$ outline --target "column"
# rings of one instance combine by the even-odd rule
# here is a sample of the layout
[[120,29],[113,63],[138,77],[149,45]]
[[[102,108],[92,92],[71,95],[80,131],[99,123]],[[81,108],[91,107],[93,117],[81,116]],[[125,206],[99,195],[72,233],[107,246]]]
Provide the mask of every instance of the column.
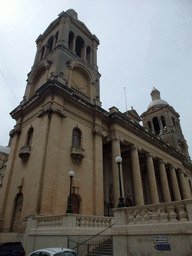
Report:
[[175,170],[175,167],[172,165],[170,165],[170,175],[171,181],[173,192],[173,196],[175,201],[179,201],[181,200],[181,196],[180,192],[177,178]]
[[182,170],[180,170],[178,171],[179,177],[181,188],[181,192],[183,196],[183,199],[186,199],[191,198],[190,190],[189,189],[189,185],[188,185],[186,180],[184,176],[184,174]]
[[165,165],[164,161],[160,159],[159,162],[159,168],[161,183],[162,190],[163,196],[165,202],[171,202],[171,198],[169,188],[168,182],[167,175],[165,167]]
[[83,60],[86,61],[86,45],[84,43],[83,50]]
[[72,51],[75,52],[76,40],[76,36],[74,35],[72,43]]
[[140,168],[139,159],[138,150],[137,146],[133,145],[131,148],[131,155],[132,167],[133,185],[134,195],[135,201],[135,205],[137,206],[144,205],[144,200],[143,193],[142,182]]
[[150,195],[151,199],[151,203],[154,204],[158,204],[159,202],[158,192],[156,180],[155,171],[154,167],[152,154],[148,153],[146,154],[147,162],[147,169],[149,184]]
[[35,55],[34,66],[40,59],[41,47],[41,43],[38,43],[37,46],[36,57]]
[[58,38],[58,42],[60,42],[60,45],[63,40],[64,31],[65,23],[65,22],[64,18],[61,18],[60,23],[59,31]]
[[52,49],[54,49],[56,45],[56,37],[54,36],[53,40],[53,44]]
[[90,64],[91,66],[93,62],[92,58],[93,58],[92,50],[91,48],[90,55]]
[[[118,167],[115,161],[115,159],[117,156],[121,156],[120,142],[119,139],[115,138],[116,139],[112,139],[112,163],[113,181],[113,187],[114,203],[114,207],[116,208],[118,204],[120,195],[119,188],[119,180],[118,171]],[[122,177],[122,164],[121,166],[121,179]],[[123,181],[122,184],[122,191],[124,191],[123,186]],[[124,198],[124,194],[123,192],[123,196]]]
[[97,65],[97,44],[94,40],[93,42],[93,55],[92,53],[93,61],[93,67],[97,69],[98,68]]

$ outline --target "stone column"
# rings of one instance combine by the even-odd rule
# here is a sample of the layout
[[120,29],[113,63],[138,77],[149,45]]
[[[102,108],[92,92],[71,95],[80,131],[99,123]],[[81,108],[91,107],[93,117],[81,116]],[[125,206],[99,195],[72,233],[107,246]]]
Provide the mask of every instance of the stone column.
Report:
[[158,204],[159,202],[158,192],[156,180],[155,171],[154,167],[152,154],[148,153],[146,154],[147,162],[147,169],[149,184],[150,195],[151,199],[151,203],[154,204]]
[[76,41],[76,36],[74,35],[72,43],[72,50],[75,54]]
[[177,178],[175,170],[175,167],[172,165],[170,165],[170,173],[171,181],[173,192],[173,196],[175,201],[179,201],[181,200],[181,196],[180,192]]
[[97,44],[94,40],[93,42],[93,50],[92,59],[93,63],[92,61],[93,65],[93,66],[96,70],[98,68],[97,65]]
[[187,183],[186,178],[185,180],[184,174],[182,170],[180,170],[178,171],[179,177],[181,188],[181,192],[183,196],[183,199],[187,199],[192,197],[191,196],[189,186]]
[[160,159],[159,162],[159,167],[160,177],[162,190],[163,196],[165,202],[171,202],[171,198],[169,188],[168,182],[167,175],[165,167],[165,165],[164,161]]
[[142,181],[141,177],[140,166],[139,159],[138,150],[137,146],[133,145],[131,148],[131,155],[132,167],[133,185],[134,195],[135,201],[135,205],[137,206],[144,205],[144,199],[143,194]]
[[90,64],[91,66],[93,61],[92,58],[93,58],[92,49],[90,52]]
[[84,43],[83,50],[83,56],[82,57],[84,58],[82,58],[85,62],[86,60],[86,45]]
[[[116,208],[118,204],[120,195],[119,188],[119,180],[118,171],[118,167],[115,161],[115,159],[117,156],[121,156],[120,142],[119,139],[115,138],[116,139],[112,139],[112,163],[113,181],[113,185],[114,203],[114,207]],[[121,179],[122,177],[122,165],[121,167]],[[123,186],[123,181],[122,184],[122,191],[124,191]],[[124,198],[124,194],[123,192],[123,196]]]
[[60,22],[58,23],[60,24],[59,29],[58,40],[58,44],[61,44],[63,41],[64,32],[65,22],[64,18],[61,18]]
[[41,51],[41,46],[42,46],[41,42],[37,44],[37,49],[35,58],[34,62],[34,66],[40,59]]
[[53,45],[52,49],[54,49],[56,45],[56,37],[54,35],[53,41]]

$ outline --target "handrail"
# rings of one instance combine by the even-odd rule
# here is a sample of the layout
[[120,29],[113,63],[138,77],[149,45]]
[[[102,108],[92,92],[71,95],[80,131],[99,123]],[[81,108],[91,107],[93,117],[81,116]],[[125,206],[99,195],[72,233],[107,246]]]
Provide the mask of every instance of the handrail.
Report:
[[[99,235],[105,231],[110,228],[114,225],[115,225],[115,223],[110,226],[101,231],[95,235],[90,238],[79,244],[78,245],[79,246],[86,243],[87,242],[95,237]],[[77,245],[76,246],[71,249],[73,249],[77,248]]]

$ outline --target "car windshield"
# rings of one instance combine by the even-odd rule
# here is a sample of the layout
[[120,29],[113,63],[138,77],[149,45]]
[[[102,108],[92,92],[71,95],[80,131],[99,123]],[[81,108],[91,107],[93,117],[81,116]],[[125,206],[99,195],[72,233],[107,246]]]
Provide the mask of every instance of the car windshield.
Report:
[[1,251],[4,252],[16,250],[21,251],[23,250],[21,243],[6,243],[1,246]]
[[54,256],[77,256],[75,252],[69,251],[65,251],[67,252],[63,252],[55,254]]

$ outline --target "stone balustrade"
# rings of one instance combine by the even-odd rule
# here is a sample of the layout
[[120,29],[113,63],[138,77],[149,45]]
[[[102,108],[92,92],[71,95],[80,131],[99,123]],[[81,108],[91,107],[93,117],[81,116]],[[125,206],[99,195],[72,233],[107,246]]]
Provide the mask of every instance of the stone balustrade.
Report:
[[[192,221],[191,216],[192,212],[191,210],[191,206],[192,200],[184,200],[182,201],[176,201],[168,203],[164,203],[149,205],[130,207],[118,209],[114,209],[115,214],[119,215],[120,211],[123,212],[122,218],[120,219],[119,223],[120,224],[129,225],[155,224],[156,223],[172,223],[185,222]],[[115,225],[116,223],[117,225],[116,221],[115,219]]]
[[36,216],[35,218],[37,222],[36,224],[36,228],[44,229],[53,228],[66,228],[64,227],[70,228],[68,227],[75,228],[94,229],[104,229],[110,227],[113,223],[113,218],[109,217],[92,216],[75,214],[64,214],[64,215],[44,216]]
[[112,224],[112,218],[106,217],[90,216],[83,216],[79,215],[78,217],[77,215],[77,227],[82,228],[99,228],[104,229],[110,227]]
[[61,215],[58,215],[54,216],[43,216],[37,217],[37,227],[40,228],[58,228],[62,226],[63,218],[63,216]]

